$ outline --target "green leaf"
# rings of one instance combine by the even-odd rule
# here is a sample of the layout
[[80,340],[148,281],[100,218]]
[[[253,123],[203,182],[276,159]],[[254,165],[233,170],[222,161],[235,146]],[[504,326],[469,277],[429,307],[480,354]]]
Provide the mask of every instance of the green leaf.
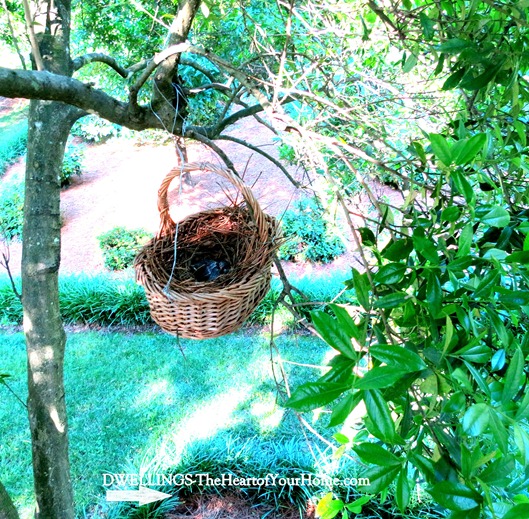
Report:
[[459,350],[452,355],[458,356],[470,362],[479,363],[487,363],[490,359],[492,354],[490,348],[484,344],[477,344],[473,345],[471,344]]
[[364,401],[366,406],[367,414],[373,425],[373,435],[385,442],[390,443],[394,442],[396,438],[395,426],[387,404],[379,390],[364,390]]
[[491,396],[491,392],[489,387],[485,379],[481,375],[477,369],[471,364],[466,361],[464,361],[467,368],[483,393],[489,397]]
[[529,519],[529,503],[522,503],[516,505],[510,509],[507,513],[502,516],[502,519]]
[[482,500],[482,497],[464,484],[451,481],[441,481],[428,490],[437,503],[450,510],[459,511],[467,511],[478,507]]
[[468,256],[471,250],[472,242],[474,234],[472,223],[468,223],[463,229],[460,235],[458,242],[458,252],[456,253],[456,257],[461,258]]
[[409,503],[410,497],[410,488],[408,476],[407,472],[407,468],[405,465],[400,472],[397,480],[395,496],[398,507],[401,513],[404,513]]
[[485,482],[489,485],[495,485],[508,486],[510,478],[516,469],[515,458],[510,454],[508,454],[491,462],[479,475],[479,479]]
[[529,251],[516,251],[505,258],[506,263],[511,263],[528,264],[529,262]]
[[442,308],[443,295],[441,285],[439,279],[435,273],[431,272],[428,277],[426,291],[426,300],[428,301],[432,315],[435,317],[439,314]]
[[369,442],[364,442],[354,446],[353,449],[360,459],[366,463],[384,467],[401,466],[404,460],[400,459],[391,452],[377,444]]
[[321,499],[316,508],[316,512],[318,516],[322,519],[332,519],[343,509],[345,505],[341,500],[337,499],[338,500],[333,499],[333,494],[330,492]]
[[407,259],[413,249],[413,244],[411,239],[406,238],[404,239],[399,239],[392,241],[383,249],[382,254],[383,257],[391,261],[398,261],[402,260]]
[[343,434],[339,432],[336,432],[333,436],[336,440],[336,441],[342,445],[344,445],[350,442],[350,439],[346,436]]
[[369,295],[370,286],[366,274],[360,274],[357,270],[353,268],[352,270],[353,280],[355,291],[358,301],[366,311],[370,311],[371,307]]
[[491,270],[485,274],[485,275],[478,285],[474,292],[474,297],[479,298],[486,298],[490,297],[492,293],[495,286],[499,284],[501,273],[497,270]]
[[469,139],[463,141],[461,148],[456,151],[455,148],[453,149],[454,155],[454,162],[458,165],[465,165],[470,163],[482,149],[487,139],[487,134],[481,133],[475,135]]
[[496,287],[496,293],[498,293],[498,300],[503,304],[509,308],[519,309],[519,307],[529,305],[529,291],[516,291],[512,290],[502,287]]
[[362,244],[370,247],[376,245],[376,239],[375,235],[372,230],[366,227],[362,227],[357,229],[360,235],[362,242]]
[[451,171],[451,177],[454,185],[458,193],[460,193],[465,199],[468,204],[473,205],[475,202],[475,194],[474,190],[464,175],[463,175],[457,170]]
[[411,71],[416,65],[418,61],[417,55],[411,54],[407,57],[402,69],[404,73],[407,73]]
[[445,166],[449,166],[452,162],[452,158],[450,146],[444,135],[431,133],[429,137],[433,153]]
[[381,267],[374,277],[374,281],[375,283],[388,285],[398,283],[402,280],[407,269],[406,265],[399,263],[391,263]]
[[517,459],[522,465],[523,469],[529,467],[529,435],[524,429],[524,428],[517,424],[514,424],[514,432],[513,436],[514,438],[515,444],[519,452]]
[[371,495],[366,495],[346,505],[347,510],[351,511],[351,512],[356,514],[360,514],[362,510],[362,506],[370,501],[371,501],[372,497]]
[[489,407],[483,403],[478,403],[469,407],[465,413],[462,420],[462,426],[464,431],[471,436],[477,437],[485,431],[489,423]]
[[454,88],[458,85],[465,74],[466,68],[464,67],[457,70],[448,77],[442,86],[441,89],[446,91]]
[[375,367],[371,369],[362,377],[358,379],[355,385],[355,389],[380,389],[390,387],[394,385],[398,381],[409,371],[401,371],[397,370],[392,366],[382,366],[380,367]]
[[371,347],[369,351],[372,356],[385,363],[389,366],[400,371],[412,372],[424,370],[427,366],[421,357],[416,353],[410,350],[400,346],[388,345],[375,345]]
[[323,406],[338,398],[341,394],[350,389],[350,386],[345,386],[341,384],[328,382],[307,382],[296,388],[284,406],[290,408],[303,412],[309,411]]
[[486,311],[489,318],[491,324],[496,334],[504,347],[508,347],[510,344],[510,338],[507,330],[497,311],[493,308],[487,306]]
[[374,494],[381,492],[388,488],[398,475],[401,469],[401,466],[391,467],[381,467],[377,466],[367,470],[362,476],[368,478],[371,484],[362,488],[363,491]]
[[403,305],[411,297],[404,292],[397,292],[381,297],[375,301],[375,308],[380,308],[389,309],[398,307]]
[[499,415],[495,409],[489,407],[489,427],[492,434],[501,452],[505,455],[507,455],[509,451],[509,432],[508,427],[503,424]]
[[529,391],[526,391],[516,413],[515,419],[518,421],[525,419],[529,417]]
[[461,210],[459,207],[455,206],[451,206],[444,208],[441,214],[441,219],[442,221],[453,222],[457,221],[460,218],[461,214]]
[[347,395],[336,404],[333,409],[329,423],[329,427],[333,427],[342,424],[350,414],[356,407],[362,399],[362,392],[355,392],[357,393]]
[[458,54],[467,48],[475,46],[471,41],[465,40],[458,38],[454,38],[446,41],[436,47],[438,51],[448,54]]
[[518,346],[510,362],[504,378],[504,387],[502,395],[502,404],[505,405],[511,401],[514,396],[518,393],[525,379],[524,368],[525,363],[523,354],[520,348]]
[[313,311],[311,313],[312,321],[316,329],[325,342],[348,358],[356,361],[357,355],[352,345],[351,338],[345,329],[339,325],[338,321],[322,311]]
[[480,219],[481,222],[492,227],[496,227],[500,228],[504,227],[508,225],[510,221],[510,216],[508,212],[503,208],[499,206],[494,206],[483,216]]
[[490,83],[496,76],[503,66],[503,62],[495,66],[487,67],[484,72],[475,77],[469,74],[465,76],[459,85],[459,88],[462,88],[470,90],[478,90],[484,87]]
[[348,312],[346,308],[337,304],[331,304],[330,307],[337,319],[339,326],[342,327],[345,332],[348,336],[353,338],[357,340],[362,346],[365,341],[364,334],[360,328],[355,322],[351,316]]
[[423,10],[419,16],[420,23],[422,28],[424,39],[427,41],[431,41],[435,34],[435,28],[436,21],[429,18]]

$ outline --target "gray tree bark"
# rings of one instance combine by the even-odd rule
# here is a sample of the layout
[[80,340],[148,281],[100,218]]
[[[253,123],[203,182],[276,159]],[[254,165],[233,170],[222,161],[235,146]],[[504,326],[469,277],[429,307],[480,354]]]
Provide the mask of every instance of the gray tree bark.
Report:
[[0,519],[19,519],[18,513],[9,495],[0,481]]
[[75,110],[61,103],[41,101],[32,101],[30,107],[25,192],[22,269],[22,296],[24,312],[24,328],[26,339],[28,364],[28,410],[32,443],[32,452],[35,492],[37,504],[36,518],[49,519],[74,519],[73,496],[68,459],[68,431],[63,374],[64,357],[66,340],[59,307],[58,276],[60,260],[61,227],[60,206],[60,174],[66,141],[75,118]]
[[[60,175],[66,142],[72,125],[80,111],[61,102],[33,100],[30,104],[26,166],[22,266],[22,296],[27,354],[28,382],[28,412],[32,444],[32,456],[36,504],[35,519],[74,519],[74,506],[68,454],[68,433],[63,372],[66,339],[59,308],[58,274],[60,262],[61,219],[60,214]],[[35,18],[40,32],[37,36],[39,50],[48,71],[70,77],[72,70],[69,49],[70,17],[70,0],[42,0],[36,4]]]
[[[126,105],[71,79],[73,67],[69,51],[69,41],[71,0],[39,0],[34,3],[34,18],[38,48],[46,70],[42,72],[26,72],[0,69],[0,93],[10,96],[22,94],[34,99],[30,103],[25,191],[22,268],[22,296],[27,354],[28,380],[28,411],[31,435],[35,493],[37,505],[35,519],[74,519],[74,505],[68,453],[68,426],[63,375],[66,339],[59,306],[58,278],[61,246],[60,175],[67,138],[75,120],[86,113],[78,108],[84,108],[85,98],[88,105],[96,101],[96,112],[110,120],[120,120],[128,126],[140,128],[157,127],[153,119],[149,121],[145,112],[131,116]],[[183,0],[179,8],[187,11],[176,18],[183,21],[178,30],[183,30],[186,35],[201,0]],[[18,519],[18,514],[4,487],[0,483],[0,519]]]

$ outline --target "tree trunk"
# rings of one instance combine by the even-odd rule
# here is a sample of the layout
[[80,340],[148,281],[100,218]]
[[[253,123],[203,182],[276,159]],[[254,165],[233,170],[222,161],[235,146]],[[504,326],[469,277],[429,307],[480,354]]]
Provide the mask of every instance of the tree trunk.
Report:
[[9,495],[4,487],[0,481],[0,519],[19,519],[18,513]]
[[36,518],[49,519],[74,519],[73,495],[70,477],[68,453],[68,433],[63,376],[63,364],[66,339],[59,308],[58,275],[60,260],[60,234],[61,226],[60,203],[60,174],[66,141],[75,118],[73,109],[67,105],[55,102],[32,101],[30,106],[25,191],[22,270],[22,293],[28,362],[28,409],[31,433],[35,490],[37,503]]

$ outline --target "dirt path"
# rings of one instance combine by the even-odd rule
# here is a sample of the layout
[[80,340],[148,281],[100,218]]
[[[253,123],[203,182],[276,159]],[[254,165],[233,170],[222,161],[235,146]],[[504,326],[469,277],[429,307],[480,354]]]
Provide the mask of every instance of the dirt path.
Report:
[[[177,165],[177,156],[173,145],[138,145],[132,140],[114,140],[103,144],[91,146],[86,150],[83,176],[74,179],[73,184],[61,193],[61,211],[63,220],[61,272],[68,274],[105,272],[97,236],[119,225],[131,229],[144,228],[154,234],[158,230],[157,193],[160,183],[168,171]],[[237,144],[224,141],[220,145],[234,163],[239,172],[245,172],[245,181],[253,187],[253,191],[265,211],[279,217],[301,193],[290,183],[279,169],[263,157]],[[178,219],[206,208],[222,205],[226,202],[224,187],[216,175],[192,173],[192,184],[185,184],[180,195],[175,182],[169,196],[173,218]],[[253,119],[231,126],[231,134],[260,147],[276,158],[278,154],[272,133]],[[323,275],[330,269],[346,270],[354,259],[347,253],[331,265],[287,265],[287,270],[296,274]],[[220,165],[219,159],[205,146],[193,143],[188,149],[188,161],[207,161]],[[21,243],[13,243],[10,248],[12,270],[16,274],[20,273]],[[20,161],[8,171],[3,181],[14,175],[23,175],[24,161]],[[308,181],[301,170],[290,168],[290,174],[306,185]]]

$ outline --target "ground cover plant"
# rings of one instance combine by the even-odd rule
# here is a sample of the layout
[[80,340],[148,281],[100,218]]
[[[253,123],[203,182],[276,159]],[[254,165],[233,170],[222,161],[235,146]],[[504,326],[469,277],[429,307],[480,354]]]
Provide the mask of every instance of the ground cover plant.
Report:
[[[102,473],[137,471],[153,463],[163,470],[185,463],[191,470],[193,463],[184,456],[206,456],[208,441],[217,448],[230,437],[240,440],[275,445],[278,450],[289,449],[288,442],[303,441],[294,417],[276,405],[275,383],[271,373],[269,342],[266,336],[243,333],[206,341],[180,341],[180,347],[173,337],[157,333],[130,334],[125,333],[79,332],[69,334],[66,377],[71,413],[72,474],[76,482],[78,510],[96,508],[102,503]],[[33,501],[30,472],[31,454],[23,405],[4,387],[0,387],[3,403],[0,407],[0,470],[6,485],[13,491],[17,506],[29,515]],[[21,333],[2,333],[0,343],[1,370],[11,375],[6,380],[12,390],[25,402],[27,394],[25,382],[24,341]],[[293,361],[320,363],[325,350],[320,340],[308,337],[286,336],[277,341],[284,355]],[[299,369],[293,371],[294,381],[300,374]],[[290,448],[290,455],[296,455],[296,449]],[[282,463],[278,452],[276,463]]]
[[[130,272],[117,276],[103,274],[93,275],[64,276],[60,281],[60,306],[62,318],[69,325],[117,326],[150,326],[154,324],[150,317],[149,309],[143,288],[136,284]],[[352,293],[345,293],[345,280],[348,274],[339,272],[332,275],[313,278],[290,279],[300,292],[293,293],[292,301],[287,298],[287,304],[294,304],[301,316],[307,317],[314,308],[324,309],[330,301],[342,303],[353,301]],[[279,280],[275,278],[270,290],[247,321],[249,325],[269,325],[273,316],[288,328],[296,328],[296,318],[282,305],[278,303],[283,286]],[[11,283],[7,276],[0,275],[0,324],[6,326],[21,325],[23,315],[21,302],[13,290]],[[17,277],[14,283],[20,293],[20,281]]]

